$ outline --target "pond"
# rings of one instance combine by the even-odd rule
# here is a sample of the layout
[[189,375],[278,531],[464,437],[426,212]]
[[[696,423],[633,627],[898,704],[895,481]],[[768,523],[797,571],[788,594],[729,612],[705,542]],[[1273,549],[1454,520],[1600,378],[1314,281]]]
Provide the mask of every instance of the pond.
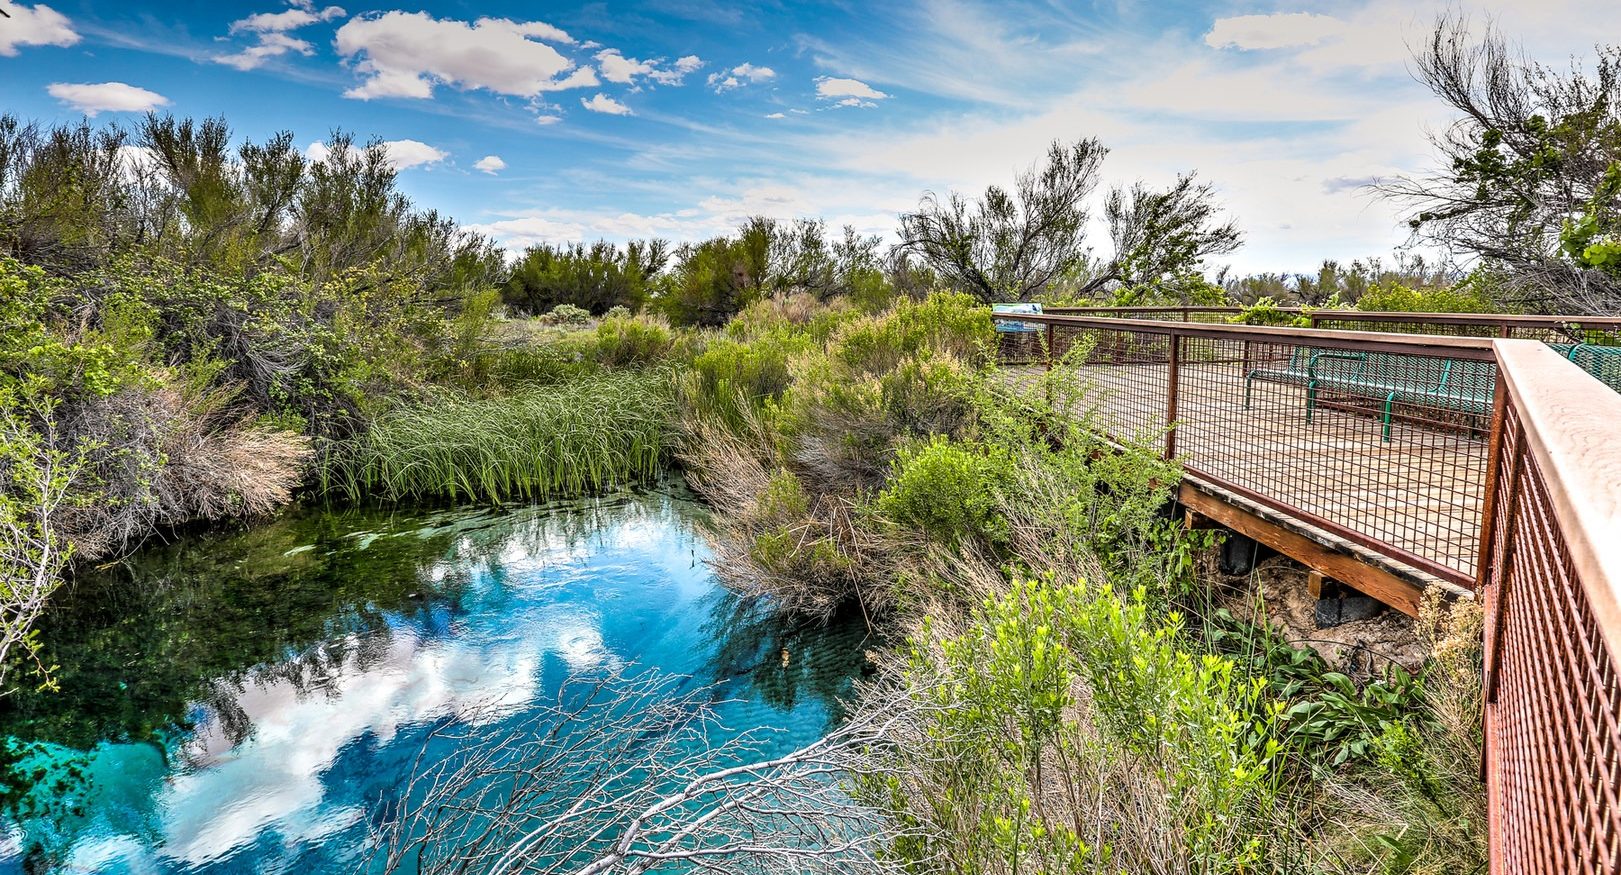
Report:
[[719,586],[709,568],[699,505],[673,490],[509,509],[299,511],[242,531],[188,536],[78,577],[42,625],[60,691],[18,693],[0,703],[0,733],[8,738],[0,872],[212,873],[353,871],[365,863],[367,833],[395,806],[427,739],[468,738],[530,725],[573,679],[604,673],[668,672],[706,690],[729,732],[769,730],[767,748],[786,751],[812,741],[829,728],[870,643],[859,616],[816,626],[790,624],[742,603]]

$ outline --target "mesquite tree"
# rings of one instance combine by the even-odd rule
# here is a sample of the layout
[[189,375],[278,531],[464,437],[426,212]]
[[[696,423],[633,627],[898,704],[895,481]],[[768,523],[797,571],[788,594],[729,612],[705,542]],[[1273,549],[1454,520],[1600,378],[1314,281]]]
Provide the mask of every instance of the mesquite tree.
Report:
[[1390,179],[1381,190],[1412,207],[1409,223],[1416,236],[1480,264],[1501,278],[1508,300],[1529,308],[1560,312],[1621,312],[1621,46],[1598,47],[1595,67],[1560,71],[1526,60],[1508,41],[1490,27],[1477,39],[1462,18],[1446,17],[1440,20],[1416,58],[1419,79],[1460,114],[1457,120],[1431,138],[1440,160],[1432,172]]
[[1087,202],[1097,187],[1099,167],[1108,150],[1091,137],[1068,146],[1056,141],[1050,146],[1045,163],[1018,175],[1012,192],[993,185],[975,202],[954,191],[942,199],[932,193],[925,195],[917,211],[901,216],[902,249],[917,252],[948,280],[985,301],[1023,300],[1047,291],[1060,281],[1077,280],[1076,293],[1084,296],[1116,286],[1151,282],[1196,268],[1206,257],[1235,250],[1242,238],[1234,223],[1219,223],[1212,187],[1184,174],[1166,191],[1155,191],[1140,183],[1111,191],[1104,204],[1113,250],[1108,260],[1095,265],[1086,240]]

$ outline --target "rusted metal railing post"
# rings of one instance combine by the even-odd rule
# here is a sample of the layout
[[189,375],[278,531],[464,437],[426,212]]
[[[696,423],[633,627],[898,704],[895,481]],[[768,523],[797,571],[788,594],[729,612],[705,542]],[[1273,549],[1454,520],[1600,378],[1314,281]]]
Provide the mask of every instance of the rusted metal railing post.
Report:
[[1054,366],[1056,353],[1054,346],[1055,340],[1054,324],[1048,323],[1045,327],[1044,331],[1045,355],[1045,369],[1050,372]]
[[1167,406],[1165,459],[1170,460],[1176,456],[1176,420],[1178,413],[1178,395],[1181,347],[1184,339],[1181,335],[1171,335],[1168,362]]

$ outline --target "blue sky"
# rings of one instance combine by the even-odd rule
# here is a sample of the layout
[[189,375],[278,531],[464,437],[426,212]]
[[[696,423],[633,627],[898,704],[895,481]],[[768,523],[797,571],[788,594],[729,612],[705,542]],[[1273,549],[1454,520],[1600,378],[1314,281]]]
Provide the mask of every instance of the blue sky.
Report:
[[1606,0],[1504,0],[1466,5],[1410,0],[1339,2],[926,2],[806,4],[656,0],[629,3],[395,2],[234,2],[149,4],[59,0],[43,4],[0,2],[0,75],[7,111],[46,123],[93,118],[130,124],[148,107],[190,116],[225,115],[238,135],[258,140],[285,128],[314,156],[333,127],[388,141],[410,195],[514,247],[541,241],[660,236],[680,241],[722,233],[747,215],[814,216],[886,236],[922,193],[1006,181],[1057,139],[1097,136],[1113,150],[1103,170],[1110,182],[1165,182],[1188,169],[1213,182],[1248,238],[1230,263],[1240,271],[1311,269],[1323,259],[1386,255],[1404,239],[1392,208],[1360,188],[1372,177],[1429,166],[1425,133],[1446,124],[1444,109],[1411,79],[1408,47],[1445,8],[1494,21],[1536,57],[1556,61],[1588,52],[1594,36],[1568,22],[1605,20]]

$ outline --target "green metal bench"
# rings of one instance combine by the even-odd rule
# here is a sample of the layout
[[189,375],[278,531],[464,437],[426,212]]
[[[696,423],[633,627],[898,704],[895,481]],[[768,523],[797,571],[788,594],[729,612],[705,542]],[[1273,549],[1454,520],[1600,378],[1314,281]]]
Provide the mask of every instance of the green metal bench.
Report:
[[1320,390],[1325,389],[1382,400],[1382,440],[1390,441],[1396,403],[1413,403],[1474,415],[1485,415],[1490,412],[1495,385],[1495,363],[1375,352],[1365,353],[1296,347],[1286,366],[1253,368],[1246,376],[1245,407],[1249,408],[1253,381],[1260,380],[1305,385],[1307,397],[1306,414],[1308,422],[1312,421]]
[[[1253,383],[1257,380],[1307,386],[1316,379],[1320,359],[1326,358],[1333,362],[1338,362],[1350,357],[1360,360],[1361,354],[1344,353],[1304,346],[1295,346],[1287,363],[1280,366],[1258,366],[1248,371],[1245,380],[1244,408],[1248,409],[1251,405]],[[1331,366],[1325,362],[1323,366],[1325,371]]]
[[1621,392],[1621,347],[1608,346],[1580,343],[1582,344],[1548,344],[1558,353],[1616,391]]
[[1387,442],[1391,439],[1393,412],[1396,404],[1404,402],[1473,415],[1485,415],[1490,412],[1495,388],[1495,364],[1491,362],[1373,352],[1365,354],[1340,354],[1361,359],[1352,367],[1337,373],[1313,374],[1308,386],[1308,420],[1319,390],[1327,389],[1382,399],[1382,439]]

